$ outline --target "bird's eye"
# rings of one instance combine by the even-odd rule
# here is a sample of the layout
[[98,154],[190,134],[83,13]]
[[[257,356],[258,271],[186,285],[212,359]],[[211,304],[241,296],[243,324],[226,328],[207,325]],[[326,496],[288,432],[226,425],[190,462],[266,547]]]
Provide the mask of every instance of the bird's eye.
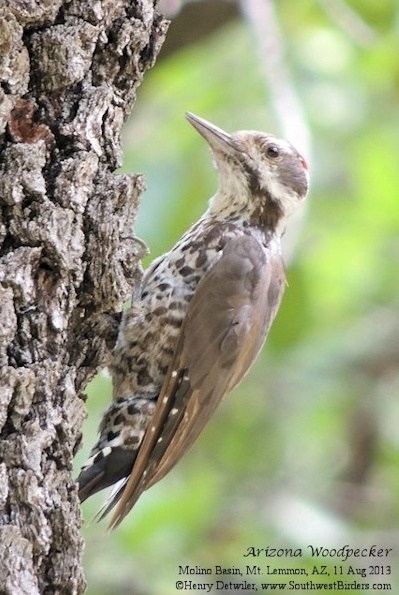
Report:
[[268,157],[272,158],[276,158],[280,155],[280,151],[278,147],[273,145],[272,145],[268,147],[266,152]]

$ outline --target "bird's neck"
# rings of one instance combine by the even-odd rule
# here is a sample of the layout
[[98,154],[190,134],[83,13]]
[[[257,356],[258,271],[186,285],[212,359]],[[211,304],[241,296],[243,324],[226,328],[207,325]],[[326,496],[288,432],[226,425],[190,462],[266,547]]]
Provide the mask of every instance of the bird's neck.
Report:
[[249,192],[247,188],[243,187],[240,188],[230,189],[221,188],[210,200],[209,207],[204,216],[215,220],[234,223],[238,227],[259,229],[267,238],[273,235],[280,237],[284,233],[286,225],[286,218],[277,203],[273,201],[271,197],[266,195],[259,196],[255,196]]
[[244,221],[248,218],[248,213],[251,207],[250,202],[250,197],[247,192],[246,192],[238,188],[236,190],[228,189],[219,189],[217,193],[210,199],[207,213],[210,217],[221,220]]

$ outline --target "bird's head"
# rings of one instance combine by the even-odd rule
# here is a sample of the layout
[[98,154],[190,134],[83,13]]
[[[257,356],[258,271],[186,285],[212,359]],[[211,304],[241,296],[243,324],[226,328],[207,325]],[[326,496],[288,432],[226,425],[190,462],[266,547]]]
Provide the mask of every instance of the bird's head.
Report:
[[210,209],[214,212],[237,212],[248,218],[252,224],[275,229],[285,228],[285,221],[305,199],[309,185],[309,176],[307,162],[289,142],[277,138],[270,134],[253,131],[240,131],[229,134],[207,121],[191,113],[186,113],[187,119],[205,139],[212,150],[220,178],[220,190],[212,199]]

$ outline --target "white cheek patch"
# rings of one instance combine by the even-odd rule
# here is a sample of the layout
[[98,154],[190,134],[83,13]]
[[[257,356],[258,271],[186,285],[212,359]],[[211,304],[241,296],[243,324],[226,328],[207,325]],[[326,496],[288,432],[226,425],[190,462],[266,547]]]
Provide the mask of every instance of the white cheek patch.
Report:
[[297,193],[279,182],[274,176],[267,172],[262,175],[261,181],[263,188],[267,189],[270,193],[281,205],[285,216],[291,215],[296,209],[300,202]]
[[[273,197],[280,202],[285,216],[290,216],[297,208],[301,202],[298,193],[294,190],[284,185],[277,180],[278,176],[269,170],[267,164],[261,176],[261,183],[264,188],[268,190]],[[284,152],[288,154],[295,151],[289,142],[281,139],[276,139],[276,145]],[[309,183],[309,175],[308,171],[304,166],[304,171]]]

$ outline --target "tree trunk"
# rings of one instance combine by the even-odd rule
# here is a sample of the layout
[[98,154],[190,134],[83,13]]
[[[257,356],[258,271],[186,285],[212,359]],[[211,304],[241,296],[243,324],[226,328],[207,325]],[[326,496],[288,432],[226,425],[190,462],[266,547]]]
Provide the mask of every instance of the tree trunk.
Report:
[[36,3],[23,0],[0,0],[0,358],[1,362],[0,427],[0,595],[81,594],[86,587],[81,566],[82,540],[80,534],[81,518],[71,469],[72,459],[80,441],[81,424],[86,414],[81,391],[99,368],[106,365],[115,340],[122,304],[129,296],[137,267],[137,247],[131,231],[143,182],[141,176],[112,174],[121,161],[120,132],[146,69],[153,64],[166,32],[166,21],[156,13],[153,0],[121,0],[89,2],[78,0],[44,0]]

